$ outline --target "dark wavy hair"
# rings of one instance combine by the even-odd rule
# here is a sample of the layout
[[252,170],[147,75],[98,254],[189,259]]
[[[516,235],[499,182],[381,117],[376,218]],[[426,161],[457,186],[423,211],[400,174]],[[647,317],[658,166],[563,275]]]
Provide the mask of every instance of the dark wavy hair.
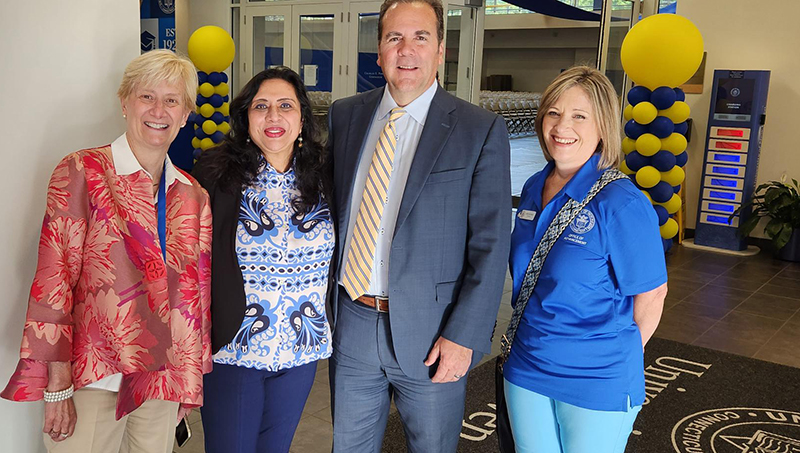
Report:
[[284,80],[292,85],[300,105],[302,125],[301,134],[302,146],[295,142],[293,152],[295,177],[300,194],[291,203],[297,212],[308,213],[323,198],[330,201],[331,187],[331,179],[330,170],[319,134],[319,127],[313,115],[310,101],[305,87],[299,75],[291,69],[283,66],[264,70],[253,77],[230,103],[231,129],[219,146],[204,153],[200,158],[208,169],[209,178],[215,181],[222,190],[232,193],[240,191],[242,187],[253,183],[257,175],[262,154],[261,150],[250,140],[248,110],[262,84],[266,81],[274,79]]

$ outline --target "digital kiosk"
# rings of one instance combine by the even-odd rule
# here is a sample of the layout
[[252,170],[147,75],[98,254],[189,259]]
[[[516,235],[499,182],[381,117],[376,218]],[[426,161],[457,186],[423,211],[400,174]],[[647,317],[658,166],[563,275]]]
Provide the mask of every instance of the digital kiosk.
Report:
[[715,70],[712,93],[697,215],[694,245],[703,246],[737,252],[747,250],[746,239],[737,235],[737,229],[741,222],[751,214],[747,208],[734,217],[730,217],[741,205],[751,199],[755,189],[762,133],[765,117],[770,71]]

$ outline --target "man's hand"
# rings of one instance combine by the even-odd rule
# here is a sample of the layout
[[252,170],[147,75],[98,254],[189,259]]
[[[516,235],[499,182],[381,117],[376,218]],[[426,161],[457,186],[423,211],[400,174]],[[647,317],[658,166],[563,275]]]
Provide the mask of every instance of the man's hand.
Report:
[[472,356],[472,349],[460,345],[440,336],[436,341],[429,355],[424,364],[429,367],[438,361],[438,368],[436,373],[432,379],[432,383],[442,383],[455,382],[466,375],[470,367]]

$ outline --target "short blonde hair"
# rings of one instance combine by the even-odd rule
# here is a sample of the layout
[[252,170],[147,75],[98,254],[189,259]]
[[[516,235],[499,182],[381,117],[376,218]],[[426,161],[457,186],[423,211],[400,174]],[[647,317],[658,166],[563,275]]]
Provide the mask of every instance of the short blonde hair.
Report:
[[545,157],[548,161],[552,160],[541,131],[543,130],[542,124],[546,113],[565,92],[571,88],[577,86],[583,90],[589,98],[593,108],[600,139],[596,151],[601,154],[599,169],[618,167],[622,160],[623,156],[621,149],[621,121],[619,99],[613,86],[606,76],[596,69],[586,66],[576,66],[566,70],[556,77],[547,88],[542,96],[535,122],[538,139]]
[[147,52],[133,59],[126,67],[117,94],[120,99],[125,99],[135,90],[139,87],[152,87],[163,82],[183,89],[183,103],[187,110],[192,111],[196,108],[196,96],[198,85],[198,80],[196,70],[193,64],[188,58],[166,49],[159,49]]

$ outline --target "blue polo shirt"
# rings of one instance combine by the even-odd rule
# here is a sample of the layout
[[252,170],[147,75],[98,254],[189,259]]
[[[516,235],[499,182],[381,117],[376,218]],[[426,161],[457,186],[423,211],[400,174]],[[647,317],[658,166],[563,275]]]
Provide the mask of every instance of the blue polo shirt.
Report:
[[[554,245],[545,261],[540,277],[520,322],[509,359],[504,368],[504,377],[515,385],[560,401],[593,410],[624,411],[644,402],[643,353],[640,332],[633,318],[633,296],[656,288],[667,281],[664,253],[655,212],[648,200],[628,178],[609,183],[575,218]],[[582,200],[603,171],[597,169],[599,157],[596,153],[543,209],[542,192],[546,178],[554,167],[553,161],[528,180],[523,189],[511,241],[510,267],[513,280],[512,305],[516,303],[528,264],[545,231],[558,212],[569,199]]]

